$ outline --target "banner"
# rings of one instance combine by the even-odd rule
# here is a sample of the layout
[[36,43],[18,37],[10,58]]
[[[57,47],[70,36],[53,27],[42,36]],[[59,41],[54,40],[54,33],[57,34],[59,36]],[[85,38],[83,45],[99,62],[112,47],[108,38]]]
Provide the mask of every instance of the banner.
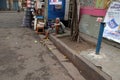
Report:
[[49,4],[52,5],[62,5],[62,0],[49,0]]
[[105,31],[104,29],[103,37],[114,41],[120,43],[120,3],[118,2],[115,2],[111,3],[111,4],[106,14],[104,21],[106,24]]

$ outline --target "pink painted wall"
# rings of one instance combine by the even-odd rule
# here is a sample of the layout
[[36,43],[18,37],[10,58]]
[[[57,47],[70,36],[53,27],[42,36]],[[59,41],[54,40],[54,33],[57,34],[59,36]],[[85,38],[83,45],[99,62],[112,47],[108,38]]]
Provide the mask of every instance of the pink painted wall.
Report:
[[106,11],[108,10],[104,9],[99,9],[91,7],[83,7],[82,9],[81,7],[80,13],[81,15],[86,14],[94,16],[105,16],[106,15]]

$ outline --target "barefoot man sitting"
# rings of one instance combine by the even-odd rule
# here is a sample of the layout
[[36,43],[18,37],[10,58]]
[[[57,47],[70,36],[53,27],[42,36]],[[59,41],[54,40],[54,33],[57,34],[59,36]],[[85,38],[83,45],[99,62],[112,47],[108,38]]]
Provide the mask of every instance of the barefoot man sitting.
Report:
[[53,25],[45,31],[45,38],[44,39],[48,38],[49,33],[61,34],[64,33],[65,29],[65,27],[63,23],[61,22],[59,18],[56,18],[54,25]]

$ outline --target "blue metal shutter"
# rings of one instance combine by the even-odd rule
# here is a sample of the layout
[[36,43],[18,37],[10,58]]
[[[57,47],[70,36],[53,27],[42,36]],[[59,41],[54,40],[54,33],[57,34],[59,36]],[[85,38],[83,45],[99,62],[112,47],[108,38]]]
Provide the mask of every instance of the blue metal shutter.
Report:
[[6,0],[0,0],[0,9],[4,10],[7,9],[7,5]]

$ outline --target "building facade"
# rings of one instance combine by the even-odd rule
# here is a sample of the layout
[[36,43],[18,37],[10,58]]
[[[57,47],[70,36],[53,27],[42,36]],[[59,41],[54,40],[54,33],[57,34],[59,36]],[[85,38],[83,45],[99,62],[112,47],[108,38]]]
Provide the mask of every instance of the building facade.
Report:
[[22,0],[0,0],[0,10],[17,10],[22,8],[22,5],[21,7],[22,3]]
[[79,29],[80,27],[80,32],[81,32],[90,36],[96,38],[98,37],[99,27],[100,26],[98,22],[96,22],[96,19],[99,17],[103,17],[104,18],[106,14],[107,9],[109,6],[110,2],[115,1],[113,0],[80,0],[81,5],[80,16],[81,14],[80,25]]

